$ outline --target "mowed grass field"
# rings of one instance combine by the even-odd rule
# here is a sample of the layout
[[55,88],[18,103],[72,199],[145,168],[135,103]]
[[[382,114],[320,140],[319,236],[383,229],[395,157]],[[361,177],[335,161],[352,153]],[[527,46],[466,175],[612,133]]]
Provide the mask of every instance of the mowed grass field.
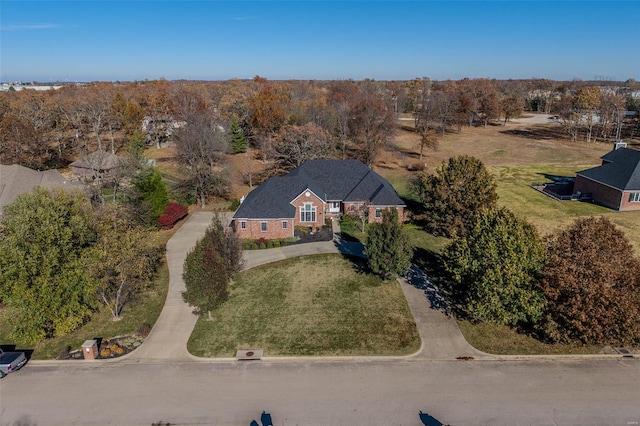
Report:
[[496,180],[499,203],[536,226],[541,235],[546,235],[569,226],[576,218],[591,216],[606,216],[622,230],[633,245],[635,255],[640,256],[640,212],[617,212],[588,202],[566,201],[557,201],[533,189],[531,184],[549,181],[548,176],[561,176],[574,177],[577,171],[601,165],[600,157],[612,149],[612,143],[595,143],[575,142],[552,136],[561,134],[557,124],[525,124],[510,122],[505,125],[495,125],[486,127],[464,128],[461,133],[449,133],[443,138],[439,138],[437,150],[424,150],[423,161],[419,161],[418,137],[411,132],[399,130],[391,147],[381,155],[374,169],[392,183],[402,197],[412,198],[411,182],[418,173],[407,169],[422,163],[427,172],[432,172],[451,156],[470,155],[479,158],[488,168]]
[[592,166],[566,167],[560,167],[552,165],[533,165],[516,167],[490,167],[498,186],[499,203],[536,226],[541,235],[548,235],[568,227],[576,218],[592,216],[605,216],[624,232],[626,236],[633,245],[636,256],[640,256],[640,211],[630,212],[618,212],[589,202],[569,201],[559,201],[545,195],[531,187],[532,182],[546,182],[544,175],[566,176],[571,177],[575,176],[575,172]]
[[258,267],[236,275],[227,301],[213,312],[213,320],[208,320],[206,314],[199,319],[188,343],[188,350],[198,357],[233,357],[239,348],[263,348],[265,356],[293,356],[406,355],[419,350],[420,341],[415,324],[398,281],[383,281],[377,277],[363,271],[362,265],[339,255],[320,255],[291,259]]

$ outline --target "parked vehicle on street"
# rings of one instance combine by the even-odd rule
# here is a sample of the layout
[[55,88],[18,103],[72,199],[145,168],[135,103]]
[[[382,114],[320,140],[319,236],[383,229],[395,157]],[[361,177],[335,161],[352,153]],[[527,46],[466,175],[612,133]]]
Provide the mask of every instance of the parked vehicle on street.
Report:
[[27,360],[26,356],[24,352],[5,352],[0,349],[0,378],[4,377],[8,374],[16,371],[23,367],[26,364]]

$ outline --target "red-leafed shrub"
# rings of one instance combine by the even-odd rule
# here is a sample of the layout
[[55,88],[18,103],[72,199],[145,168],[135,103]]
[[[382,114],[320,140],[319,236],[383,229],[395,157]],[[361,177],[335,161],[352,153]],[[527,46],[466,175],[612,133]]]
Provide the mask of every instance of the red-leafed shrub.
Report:
[[188,212],[188,208],[176,202],[172,201],[166,207],[162,215],[158,219],[158,224],[164,229],[169,229],[173,227],[178,221],[187,216]]
[[263,244],[266,246],[268,244],[269,240],[263,237],[262,237],[255,240],[256,243],[259,247],[262,243]]

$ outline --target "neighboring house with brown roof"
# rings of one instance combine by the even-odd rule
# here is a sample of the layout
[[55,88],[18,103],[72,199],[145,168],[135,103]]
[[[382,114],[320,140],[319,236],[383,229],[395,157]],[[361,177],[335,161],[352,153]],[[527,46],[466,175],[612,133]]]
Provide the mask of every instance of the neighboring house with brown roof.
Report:
[[89,154],[70,164],[71,169],[74,174],[81,177],[87,181],[92,181],[97,179],[104,180],[109,180],[115,178],[121,163],[121,159],[119,156],[103,150],[98,150]]
[[308,160],[285,176],[270,178],[247,195],[234,215],[233,225],[239,237],[254,239],[263,238],[268,239],[292,237],[296,226],[317,229],[324,225],[326,219],[338,217],[353,210],[366,211],[370,222],[380,222],[384,208],[397,208],[399,219],[403,219],[405,205],[389,182],[358,160]]
[[0,217],[4,207],[12,203],[19,195],[33,191],[37,187],[52,189],[59,188],[67,190],[83,190],[85,186],[78,182],[67,181],[58,170],[37,171],[20,165],[13,165],[0,165]]
[[626,144],[617,143],[614,150],[601,157],[602,165],[577,172],[574,189],[575,193],[589,194],[594,201],[604,206],[620,211],[640,210],[640,151],[633,149],[626,148]]

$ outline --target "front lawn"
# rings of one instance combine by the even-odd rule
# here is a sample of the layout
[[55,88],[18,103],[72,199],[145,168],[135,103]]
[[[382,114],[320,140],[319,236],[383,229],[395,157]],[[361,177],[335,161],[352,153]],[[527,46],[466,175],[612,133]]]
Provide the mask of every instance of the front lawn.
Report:
[[485,323],[473,324],[468,321],[462,320],[458,320],[458,325],[468,343],[481,351],[492,354],[501,355],[546,355],[569,354],[599,354],[602,350],[604,346],[594,346],[559,344],[547,344],[527,335],[519,333],[508,326],[489,323]]
[[418,351],[421,341],[401,288],[396,280],[385,282],[377,277],[364,272],[362,264],[332,254],[291,259],[251,269],[237,275],[231,289],[229,300],[214,312],[212,322],[204,315],[199,319],[188,343],[188,350],[195,355],[205,357],[233,357],[239,348],[263,348],[265,356],[288,356],[405,355]]

